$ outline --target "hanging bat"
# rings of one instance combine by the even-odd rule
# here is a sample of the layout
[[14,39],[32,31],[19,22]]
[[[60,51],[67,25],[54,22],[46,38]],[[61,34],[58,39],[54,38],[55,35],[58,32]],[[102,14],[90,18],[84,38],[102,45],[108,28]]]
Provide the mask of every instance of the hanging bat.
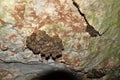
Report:
[[73,5],[77,8],[80,15],[83,16],[84,19],[87,25],[86,29],[86,33],[87,31],[91,37],[103,36],[102,35],[109,29],[107,29],[101,34],[100,35],[99,31],[96,30],[93,26],[89,24],[88,20],[86,18],[85,14],[81,12],[80,8],[79,10],[79,5],[73,0],[71,1],[73,1]]

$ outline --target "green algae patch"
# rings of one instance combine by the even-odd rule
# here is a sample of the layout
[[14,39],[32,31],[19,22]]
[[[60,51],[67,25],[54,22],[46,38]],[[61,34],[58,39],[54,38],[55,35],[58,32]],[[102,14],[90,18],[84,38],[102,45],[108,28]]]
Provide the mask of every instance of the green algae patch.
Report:
[[[92,20],[91,20],[94,25],[96,25],[96,28],[98,28],[100,32],[104,32],[107,28],[108,29],[101,37],[93,38],[92,37],[89,44],[89,48],[88,53],[90,58],[91,57],[92,60],[87,60],[84,65],[87,67],[95,67],[99,65],[100,66],[101,64],[101,67],[107,67],[105,66],[115,65],[120,62],[120,41],[119,43],[120,39],[120,17],[119,13],[120,9],[120,4],[119,0],[101,0],[98,2],[104,5],[103,10],[99,13],[103,15],[101,16],[93,15],[98,12],[94,12],[93,14],[89,15],[88,16],[89,19],[94,19]],[[97,24],[98,20],[100,20],[99,23],[98,22]],[[96,18],[97,22],[95,20]]]

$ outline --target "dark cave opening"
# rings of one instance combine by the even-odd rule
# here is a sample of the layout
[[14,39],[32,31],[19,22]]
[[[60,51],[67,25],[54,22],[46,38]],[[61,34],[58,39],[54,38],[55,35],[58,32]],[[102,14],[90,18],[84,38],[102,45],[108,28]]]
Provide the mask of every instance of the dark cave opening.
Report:
[[64,70],[57,70],[53,71],[48,71],[45,73],[43,74],[45,75],[39,75],[32,79],[30,80],[79,80],[77,78],[72,72]]

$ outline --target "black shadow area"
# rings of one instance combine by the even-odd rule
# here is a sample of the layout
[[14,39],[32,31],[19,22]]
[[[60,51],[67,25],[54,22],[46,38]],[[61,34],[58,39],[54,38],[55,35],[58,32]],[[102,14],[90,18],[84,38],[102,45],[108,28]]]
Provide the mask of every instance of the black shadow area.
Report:
[[79,80],[77,78],[72,72],[64,70],[55,70],[53,71],[49,71],[44,73],[44,75],[39,75],[32,79],[30,80]]

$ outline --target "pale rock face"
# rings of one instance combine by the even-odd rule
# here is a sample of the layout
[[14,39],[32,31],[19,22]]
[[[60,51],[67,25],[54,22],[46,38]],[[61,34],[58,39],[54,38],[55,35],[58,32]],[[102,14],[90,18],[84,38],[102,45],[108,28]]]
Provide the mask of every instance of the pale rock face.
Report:
[[51,16],[57,16],[56,8],[56,4],[52,3],[48,3],[48,0],[42,0],[44,1],[39,0],[35,0],[35,1],[34,5],[35,3],[34,9],[35,7],[36,14],[39,14],[37,15],[42,14],[49,14]]
[[[6,0],[1,0],[1,2],[0,6],[3,8],[0,8],[1,13],[0,14],[0,58],[4,60],[9,60],[9,61],[13,60],[25,62],[34,61],[39,61],[39,60],[38,56],[35,56],[29,49],[25,49],[25,41],[26,37],[32,35],[30,34],[36,30],[42,30],[46,31],[47,34],[52,35],[52,36],[56,34],[59,35],[63,42],[64,47],[65,49],[62,53],[63,55],[62,60],[66,62],[66,64],[68,64],[73,68],[78,68],[78,70],[83,62],[84,64],[85,59],[89,60],[90,56],[86,57],[88,54],[88,49],[90,38],[89,34],[85,32],[86,26],[86,24],[83,18],[78,12],[76,8],[72,3],[72,0],[10,0],[12,1]],[[114,28],[113,24],[116,19],[111,18],[112,14],[114,16],[119,15],[120,11],[115,15],[114,15],[112,11],[114,10],[118,11],[112,8],[115,6],[111,6],[115,1],[110,0],[110,3],[105,0],[94,0],[75,0],[79,5],[82,12],[86,14],[88,21],[98,30],[104,31],[102,27],[101,29],[100,26],[103,27],[111,27],[111,32],[117,32],[112,28]],[[95,51],[102,52],[108,52],[103,50],[106,50],[104,49],[100,50],[98,43],[92,42],[98,45],[98,47],[93,47],[91,50],[94,48]],[[104,44],[110,43],[108,42],[97,42],[104,47]],[[2,20],[9,23],[6,25],[1,25],[2,21]],[[109,32],[111,36],[115,36],[112,38],[116,37],[115,34]],[[98,58],[93,61],[93,63],[97,61],[95,60],[99,60],[102,58]],[[20,14],[13,14],[12,12],[17,13],[17,12]],[[51,60],[50,60],[47,62],[55,62]],[[23,11],[19,12],[20,8]],[[2,4],[4,2],[5,6]],[[100,37],[101,41],[103,40]],[[5,49],[5,47],[7,48],[9,49]],[[18,73],[20,73],[19,70]],[[11,73],[10,76],[11,78]]]
[[[42,30],[46,31],[46,33],[53,36],[57,34],[57,36],[58,34],[63,42],[63,43],[65,50],[65,51],[61,53],[64,55],[62,59],[68,63],[73,63],[70,65],[75,65],[73,64],[74,62],[76,57],[78,58],[82,57],[86,57],[85,56],[87,52],[86,50],[88,46],[89,42],[89,35],[86,35],[85,28],[86,30],[86,24],[84,20],[81,15],[80,15],[75,7],[72,3],[72,0],[40,0],[28,1],[28,5],[27,2],[23,0],[24,1],[15,1],[14,7],[12,13],[14,20],[16,20],[15,24],[12,24],[5,26],[5,28],[1,28],[0,32],[3,34],[0,36],[2,44],[8,47],[7,54],[12,56],[3,57],[2,59],[7,60],[27,61],[31,61],[31,59],[37,58],[36,56],[32,55],[29,49],[25,49],[25,52],[24,50],[25,44],[26,46],[25,40],[27,36],[31,35],[32,32],[38,29],[38,30]],[[73,62],[69,62],[72,56],[70,55],[73,55]],[[4,51],[0,51],[4,54],[6,52]],[[78,59],[78,62],[80,62],[80,59]],[[79,63],[76,65],[80,65]],[[80,55],[80,56],[77,55],[81,54]],[[78,67],[80,66],[75,66]],[[10,51],[10,55],[9,53]],[[4,37],[5,35],[5,38]],[[4,41],[5,40],[5,43]],[[76,53],[78,54],[75,54]],[[26,55],[23,55],[24,54]]]
[[[28,36],[34,31],[38,29],[38,30],[42,30],[46,31],[46,33],[53,36],[54,35],[58,34],[63,42],[63,43],[65,50],[65,51],[61,53],[64,55],[62,59],[67,63],[73,63],[70,65],[75,65],[73,64],[74,62],[76,57],[78,58],[85,57],[87,52],[86,50],[88,47],[89,41],[89,37],[88,33],[87,36],[85,31],[86,27],[86,24],[84,20],[81,15],[80,16],[76,8],[72,3],[72,0],[41,0],[27,1],[29,2],[31,6],[27,5],[25,1],[24,0],[22,1],[15,1],[15,7],[13,10],[13,15],[16,22],[13,26],[9,27],[9,24],[6,28],[2,28],[2,29],[0,32],[4,32],[3,33],[1,36],[1,40],[2,44],[3,44],[8,47],[7,53],[9,50],[12,56],[4,57],[3,58],[4,60],[8,60],[27,61],[31,61],[31,59],[38,58],[33,55],[30,54],[32,53],[28,49],[24,51],[24,48],[26,44],[25,41],[26,37]],[[74,55],[73,56],[72,62],[69,62],[72,56],[70,55]],[[76,65],[79,65],[80,59],[78,59],[78,64]],[[2,41],[6,39],[6,42]],[[6,36],[6,38],[4,39],[4,36]],[[4,55],[4,51],[2,51],[3,53]],[[80,55],[80,56],[77,55],[81,54]],[[14,14],[17,13],[19,14]],[[22,54],[24,53],[25,55]],[[75,66],[78,67],[80,66]],[[10,25],[12,25],[11,23]],[[7,55],[9,55],[8,53]],[[75,54],[76,53],[78,54]],[[30,57],[27,57],[28,56]]]

